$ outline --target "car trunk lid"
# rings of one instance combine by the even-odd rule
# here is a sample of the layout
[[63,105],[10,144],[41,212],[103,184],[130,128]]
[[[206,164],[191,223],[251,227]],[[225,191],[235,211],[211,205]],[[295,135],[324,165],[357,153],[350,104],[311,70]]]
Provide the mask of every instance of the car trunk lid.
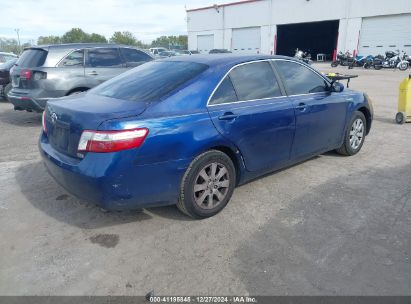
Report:
[[42,73],[36,70],[44,64],[47,57],[48,53],[47,49],[41,48],[27,48],[22,54],[17,61],[14,67],[11,69],[10,74],[13,88],[26,89],[31,89],[35,80],[39,76],[34,77],[35,72]]
[[147,103],[135,101],[123,100],[87,93],[80,94],[54,100],[48,102],[45,115],[45,121],[47,133],[51,146],[60,152],[73,157],[80,157],[77,153],[78,144],[83,130],[98,130],[98,128],[104,121],[108,120],[140,115],[147,108]]

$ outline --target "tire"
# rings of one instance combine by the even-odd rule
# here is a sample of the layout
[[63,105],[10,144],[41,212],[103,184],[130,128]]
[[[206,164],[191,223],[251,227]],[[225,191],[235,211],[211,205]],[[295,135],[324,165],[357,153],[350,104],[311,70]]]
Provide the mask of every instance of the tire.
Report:
[[336,67],[340,64],[336,61],[332,61],[334,62],[331,62],[331,67]]
[[381,65],[374,65],[374,69],[376,70],[380,70],[384,67]]
[[12,88],[12,86],[10,82],[9,85],[8,83],[4,89],[4,98],[6,101],[10,101],[9,100],[7,95],[8,93]]
[[[223,152],[215,150],[210,150],[199,155],[191,162],[184,175],[181,183],[179,200],[177,206],[184,214],[197,219],[207,218],[215,215],[221,211],[228,203],[233,193],[236,183],[236,169],[231,159]],[[217,177],[214,179],[211,177]]]
[[370,69],[371,65],[371,63],[369,62],[365,62],[363,66],[364,69]]
[[397,124],[404,124],[406,121],[406,117],[407,119],[406,113],[402,112],[398,112],[396,115],[395,120]]
[[357,154],[361,149],[365,140],[366,132],[366,120],[364,115],[361,111],[356,111],[351,119],[347,129],[344,137],[344,141],[341,147],[336,150],[337,153],[347,156],[351,156]]
[[408,62],[401,62],[398,66],[398,67],[400,71],[404,71],[408,69]]

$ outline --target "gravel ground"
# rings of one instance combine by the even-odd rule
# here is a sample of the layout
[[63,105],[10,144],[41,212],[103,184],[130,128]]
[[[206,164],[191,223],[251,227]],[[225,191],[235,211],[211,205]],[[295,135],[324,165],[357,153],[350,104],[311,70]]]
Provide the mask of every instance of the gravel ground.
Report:
[[[179,213],[175,207],[155,208],[141,211],[104,213],[96,207],[69,195],[49,177],[40,161],[36,143],[41,127],[40,114],[13,111],[12,105],[0,102],[0,295],[143,295],[152,290],[159,295],[411,295],[410,235],[411,227],[411,124],[399,125],[394,124],[399,83],[409,72],[401,72],[338,68],[332,71],[356,73],[361,76],[351,82],[351,88],[367,92],[374,102],[375,118],[372,130],[361,152],[353,157],[343,157],[331,152],[267,176],[237,188],[231,201],[225,210],[215,217],[200,221],[194,221]],[[330,71],[329,65],[316,65],[323,72]]]

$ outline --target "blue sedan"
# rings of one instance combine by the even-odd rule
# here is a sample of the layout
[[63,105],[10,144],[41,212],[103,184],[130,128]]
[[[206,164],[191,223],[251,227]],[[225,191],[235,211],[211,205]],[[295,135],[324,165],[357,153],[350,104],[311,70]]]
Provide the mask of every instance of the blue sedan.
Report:
[[194,218],[212,217],[226,206],[232,195],[235,187],[260,176],[331,150],[335,150],[344,155],[353,155],[359,152],[370,129],[373,116],[372,104],[367,95],[346,89],[339,83],[334,83],[313,68],[291,58],[278,56],[195,55],[165,59],[145,64],[118,76],[87,92],[49,102],[43,114],[43,130],[38,144],[47,170],[60,185],[76,196],[95,203],[107,210],[119,210],[176,204],[181,211]]

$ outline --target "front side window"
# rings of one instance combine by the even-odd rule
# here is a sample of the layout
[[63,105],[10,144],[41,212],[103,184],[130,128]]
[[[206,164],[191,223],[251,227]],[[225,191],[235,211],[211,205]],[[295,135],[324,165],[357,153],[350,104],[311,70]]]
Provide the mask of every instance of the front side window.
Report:
[[171,61],[151,61],[113,78],[94,88],[89,92],[99,95],[107,96],[117,99],[146,102],[153,102],[158,101],[188,81],[197,76],[208,68],[208,65],[198,63]]
[[88,66],[93,67],[121,67],[122,65],[122,61],[119,55],[118,49],[116,48],[95,48],[97,49],[92,49],[88,50]]
[[262,62],[256,62],[239,66],[233,69],[229,74],[238,95],[238,99],[242,101],[277,97],[281,95],[281,91],[277,82],[272,68],[269,62],[266,61]]
[[231,80],[229,76],[227,76],[221,83],[217,89],[214,93],[210,101],[210,104],[220,104],[234,102],[238,101],[238,99]]
[[79,50],[71,53],[67,56],[59,63],[59,67],[83,67],[84,57],[84,52],[83,50]]
[[308,94],[312,93],[323,92],[328,90],[329,86],[325,79],[320,76],[308,68],[300,64],[291,61],[277,60],[276,63],[287,87],[290,95]]

